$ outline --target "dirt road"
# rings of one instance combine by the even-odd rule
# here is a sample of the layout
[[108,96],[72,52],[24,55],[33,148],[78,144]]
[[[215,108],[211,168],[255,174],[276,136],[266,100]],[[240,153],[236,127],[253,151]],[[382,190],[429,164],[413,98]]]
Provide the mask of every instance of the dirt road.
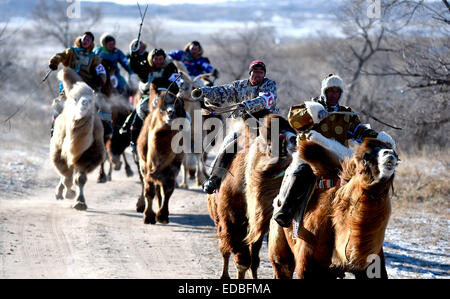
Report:
[[[143,225],[142,216],[133,209],[140,190],[135,166],[135,175],[128,179],[122,171],[113,173],[113,181],[103,184],[96,184],[96,172],[89,175],[86,192],[88,211],[82,212],[71,209],[71,200],[55,201],[52,188],[41,189],[33,196],[18,200],[0,199],[0,278],[219,278],[222,261],[217,249],[214,224],[208,214],[204,193],[191,182],[190,190],[176,189],[170,201],[170,224]],[[266,262],[261,271],[262,278],[270,278],[272,274],[270,264]],[[230,274],[234,275],[234,267],[230,267]]]
[[[135,212],[135,203],[140,190],[136,169],[132,164],[135,175],[129,179],[122,171],[113,173],[113,181],[103,184],[96,184],[96,172],[89,175],[85,192],[89,210],[81,212],[71,208],[72,200],[56,201],[53,195],[58,176],[44,157],[34,179],[30,179],[31,174],[27,174],[22,187],[14,192],[29,195],[10,198],[7,192],[0,193],[0,278],[217,278],[221,276],[222,260],[217,248],[216,230],[208,214],[204,193],[190,181],[190,190],[176,189],[170,201],[170,224],[143,225],[141,214]],[[390,278],[450,278],[450,263],[447,214],[437,215],[414,210],[398,212],[394,209],[387,231],[384,245],[388,272]],[[259,278],[272,278],[273,273],[267,254],[267,242],[263,242]],[[17,166],[32,170],[26,163],[14,162],[8,166],[12,177]],[[230,262],[230,276],[235,277],[235,267]],[[25,177],[20,173],[19,178]]]

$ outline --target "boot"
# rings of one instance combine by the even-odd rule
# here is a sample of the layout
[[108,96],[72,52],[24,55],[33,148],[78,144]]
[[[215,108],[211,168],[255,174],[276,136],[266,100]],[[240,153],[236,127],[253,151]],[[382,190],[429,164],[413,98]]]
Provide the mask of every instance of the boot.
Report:
[[120,129],[119,132],[121,134],[127,134],[130,129],[131,126],[134,121],[134,120],[136,116],[136,110],[134,109],[128,116],[124,122],[124,123]]
[[131,125],[130,130],[130,144],[134,160],[137,161],[137,140],[139,136],[143,123],[142,119],[136,114]]
[[221,149],[214,161],[213,164],[210,177],[203,183],[203,190],[209,194],[213,194],[215,190],[219,190],[221,183],[223,179],[226,175],[233,159],[235,155],[236,150],[231,150],[231,147],[234,147],[236,144],[236,139],[233,139],[232,141]]
[[297,212],[301,215],[300,223],[301,223],[306,207],[308,201],[314,189],[316,182],[316,178],[310,166],[306,163],[302,163],[296,167],[292,174],[287,173],[280,189],[280,201],[284,203],[281,208],[274,216],[274,220],[282,227],[289,227],[293,219]]

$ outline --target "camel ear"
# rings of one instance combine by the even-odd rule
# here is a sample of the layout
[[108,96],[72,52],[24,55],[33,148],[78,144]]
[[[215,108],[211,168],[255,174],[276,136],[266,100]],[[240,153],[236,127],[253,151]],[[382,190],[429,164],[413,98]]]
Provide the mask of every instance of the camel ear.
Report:
[[77,82],[82,81],[81,77],[73,70],[65,67],[60,71],[58,73],[57,77],[63,84],[64,90],[67,96]]

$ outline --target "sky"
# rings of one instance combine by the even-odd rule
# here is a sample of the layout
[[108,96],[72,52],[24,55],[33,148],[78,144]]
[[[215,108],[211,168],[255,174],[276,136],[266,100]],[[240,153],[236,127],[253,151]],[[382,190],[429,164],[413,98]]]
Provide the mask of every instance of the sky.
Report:
[[[139,4],[156,4],[163,5],[180,4],[184,3],[197,4],[206,4],[213,3],[226,2],[230,0],[139,0]],[[136,4],[136,0],[83,0],[81,1],[100,2],[114,2],[120,4],[127,4],[134,5]],[[231,0],[234,1],[240,1],[238,0]]]

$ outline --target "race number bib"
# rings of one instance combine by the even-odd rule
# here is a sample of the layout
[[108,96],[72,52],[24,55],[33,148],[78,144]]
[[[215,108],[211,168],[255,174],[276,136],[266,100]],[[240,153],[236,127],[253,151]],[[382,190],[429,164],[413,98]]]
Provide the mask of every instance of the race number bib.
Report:
[[175,82],[179,88],[181,85],[181,75],[180,77],[178,73],[174,73],[169,77],[169,81],[174,82],[172,81],[177,81]]
[[259,96],[265,100],[266,104],[266,108],[270,108],[273,104],[275,99],[274,100],[274,96],[272,92],[260,92]]
[[106,75],[106,72],[102,64],[100,64],[94,69],[96,69],[97,75],[104,74]]

